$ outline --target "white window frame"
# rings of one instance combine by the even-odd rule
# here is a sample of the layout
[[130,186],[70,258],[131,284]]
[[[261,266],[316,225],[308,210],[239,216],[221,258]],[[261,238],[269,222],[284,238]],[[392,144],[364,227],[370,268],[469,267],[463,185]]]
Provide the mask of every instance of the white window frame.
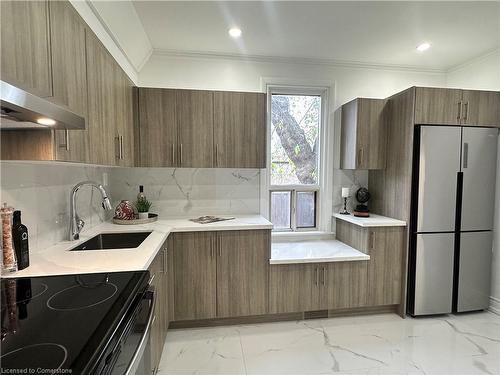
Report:
[[[267,130],[268,137],[267,158],[267,173],[266,180],[268,188],[268,205],[267,209],[270,220],[271,216],[271,193],[274,191],[291,191],[291,224],[290,228],[274,229],[274,233],[289,232],[287,233],[304,232],[311,232],[318,231],[325,226],[322,222],[320,213],[322,205],[325,187],[326,163],[325,140],[327,139],[326,130],[328,121],[327,117],[329,112],[329,87],[320,86],[281,85],[267,84]],[[305,185],[300,184],[290,185],[271,185],[271,127],[271,100],[273,94],[292,95],[308,95],[321,97],[321,115],[318,144],[318,180],[317,184]],[[304,191],[316,191],[316,210],[315,227],[307,228],[297,228],[296,223],[296,192],[301,192]]]

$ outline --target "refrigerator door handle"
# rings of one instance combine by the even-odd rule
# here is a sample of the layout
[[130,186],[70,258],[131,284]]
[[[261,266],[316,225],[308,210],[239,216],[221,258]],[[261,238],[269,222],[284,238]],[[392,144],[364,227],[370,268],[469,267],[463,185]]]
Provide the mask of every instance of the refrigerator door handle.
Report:
[[463,167],[464,169],[468,168],[468,158],[469,144],[466,142],[464,142],[463,147]]

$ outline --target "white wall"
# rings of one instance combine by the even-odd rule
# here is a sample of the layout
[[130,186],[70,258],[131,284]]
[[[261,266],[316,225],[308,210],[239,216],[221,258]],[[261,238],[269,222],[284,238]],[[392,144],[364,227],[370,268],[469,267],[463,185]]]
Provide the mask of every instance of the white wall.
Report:
[[[428,72],[419,72],[407,70],[384,69],[369,67],[352,67],[302,63],[298,64],[285,61],[257,60],[246,60],[199,55],[189,56],[153,54],[140,73],[139,78],[139,86],[154,87],[199,89],[265,92],[265,83],[313,85],[330,87],[330,112],[328,154],[329,193],[322,209],[323,230],[336,231],[332,226],[331,215],[332,210],[339,210],[341,205],[340,190],[342,186],[350,186],[354,192],[357,187],[367,185],[367,171],[341,171],[335,168],[340,153],[338,125],[338,121],[334,121],[333,111],[344,103],[356,97],[384,98],[414,85],[433,86],[445,86],[445,77],[444,73]],[[261,214],[267,217],[267,212],[262,208],[266,206],[266,194],[262,192]]]
[[488,90],[500,90],[500,49],[468,62],[460,66],[449,71],[446,78],[448,87]]
[[224,90],[239,91],[264,91],[262,81],[269,78],[300,80],[306,80],[312,82],[330,83],[335,86],[334,97],[336,107],[356,97],[361,96],[365,97],[384,98],[394,93],[414,85],[437,86],[442,86],[446,83],[444,74],[433,72],[418,72],[407,70],[385,70],[374,68],[349,67],[313,64],[295,64],[287,62],[257,61],[244,61],[236,59],[208,57],[174,56],[153,54],[139,74],[139,86]]
[[[447,86],[452,87],[491,90],[500,90],[500,49],[494,52],[473,60],[451,71],[447,75]],[[497,167],[495,209],[494,238],[493,251],[492,274],[491,309],[500,314],[500,140],[499,138]]]

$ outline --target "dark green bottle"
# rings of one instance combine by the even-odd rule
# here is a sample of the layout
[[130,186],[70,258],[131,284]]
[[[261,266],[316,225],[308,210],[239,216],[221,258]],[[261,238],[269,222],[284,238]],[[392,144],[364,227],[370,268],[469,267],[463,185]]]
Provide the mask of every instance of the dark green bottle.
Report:
[[16,210],[18,211],[14,211],[13,217],[13,221],[12,234],[14,247],[16,255],[17,261],[18,270],[21,270],[29,266],[29,255],[28,234],[28,230],[26,226],[21,223],[21,211]]

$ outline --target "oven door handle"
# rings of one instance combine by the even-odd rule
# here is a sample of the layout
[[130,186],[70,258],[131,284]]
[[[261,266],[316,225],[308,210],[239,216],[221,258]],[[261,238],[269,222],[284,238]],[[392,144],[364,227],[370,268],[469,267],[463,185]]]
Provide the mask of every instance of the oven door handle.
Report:
[[156,298],[156,293],[155,295],[154,289],[150,288],[150,289],[147,293],[147,298],[151,300],[148,317],[147,323],[139,344],[133,356],[132,360],[125,373],[127,375],[132,375],[136,373],[139,364],[143,356],[145,349],[149,343],[149,335],[154,318]]

